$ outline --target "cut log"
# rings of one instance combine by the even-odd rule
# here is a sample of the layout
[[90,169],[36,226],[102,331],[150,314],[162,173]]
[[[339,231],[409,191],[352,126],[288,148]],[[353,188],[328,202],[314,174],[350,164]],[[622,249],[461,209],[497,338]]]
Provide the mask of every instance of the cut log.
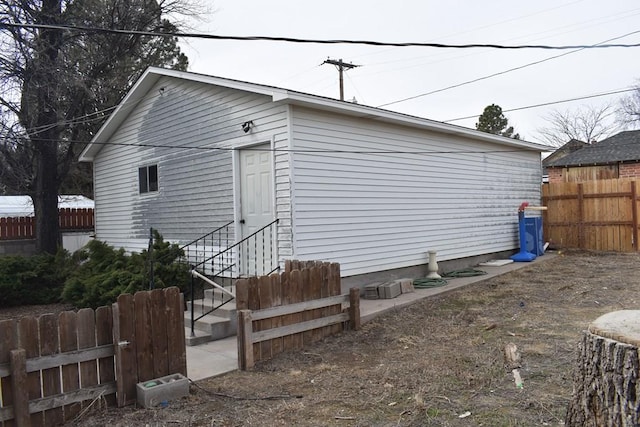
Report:
[[574,378],[573,394],[567,410],[565,425],[570,426],[640,426],[640,393],[638,348],[640,344],[640,310],[623,310],[606,314],[594,321],[584,333],[580,342]]

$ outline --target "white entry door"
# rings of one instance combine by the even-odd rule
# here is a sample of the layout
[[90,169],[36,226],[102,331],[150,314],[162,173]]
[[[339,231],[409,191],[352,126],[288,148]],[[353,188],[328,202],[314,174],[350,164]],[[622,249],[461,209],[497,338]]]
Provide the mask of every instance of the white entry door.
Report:
[[[240,152],[241,227],[242,239],[246,238],[273,221],[275,217],[273,205],[272,153],[269,144],[248,148]],[[246,275],[255,275],[268,274],[271,270],[272,247],[275,237],[275,227],[271,227],[251,238],[239,248],[239,257],[240,273]]]

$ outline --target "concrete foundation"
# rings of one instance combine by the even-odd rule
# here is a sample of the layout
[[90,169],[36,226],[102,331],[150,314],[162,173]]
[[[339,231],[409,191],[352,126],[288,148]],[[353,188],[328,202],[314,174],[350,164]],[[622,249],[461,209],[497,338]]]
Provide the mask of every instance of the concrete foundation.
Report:
[[[341,278],[341,292],[344,294],[348,293],[350,288],[357,287],[364,291],[365,285],[378,282],[387,282],[407,278],[420,278],[425,277],[428,273],[428,263],[420,265],[377,272],[353,276],[345,277]],[[452,260],[438,261],[439,271],[444,273],[475,266],[482,262],[494,259],[507,259],[517,251],[515,250],[488,254]]]

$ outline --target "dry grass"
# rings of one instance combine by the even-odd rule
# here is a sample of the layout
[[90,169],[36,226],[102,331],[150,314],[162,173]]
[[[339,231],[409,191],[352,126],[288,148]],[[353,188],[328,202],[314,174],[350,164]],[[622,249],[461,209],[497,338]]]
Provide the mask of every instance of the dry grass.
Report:
[[[636,254],[611,254],[575,252],[541,263],[418,303],[365,324],[361,330],[328,339],[301,352],[282,355],[247,372],[235,372],[221,377],[198,382],[190,396],[163,410],[113,409],[82,420],[78,425],[116,425],[270,426],[274,425],[321,426],[522,426],[562,424],[572,388],[572,373],[578,338],[590,321],[609,311],[638,308],[640,256]],[[522,356],[523,389],[518,389],[503,357],[504,346],[511,341],[516,345]]]

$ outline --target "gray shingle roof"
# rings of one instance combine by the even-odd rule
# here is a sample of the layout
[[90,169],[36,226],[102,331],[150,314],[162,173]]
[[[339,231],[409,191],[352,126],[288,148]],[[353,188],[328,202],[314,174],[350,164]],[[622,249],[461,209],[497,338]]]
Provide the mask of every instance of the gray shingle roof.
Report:
[[576,139],[571,139],[571,140],[556,150],[542,161],[543,166],[545,169],[547,165],[555,162],[578,150],[590,146],[587,143]]
[[548,167],[584,166],[589,165],[601,165],[622,162],[640,160],[640,129],[633,131],[625,131],[593,144],[580,149],[561,158],[550,162],[544,166]]

